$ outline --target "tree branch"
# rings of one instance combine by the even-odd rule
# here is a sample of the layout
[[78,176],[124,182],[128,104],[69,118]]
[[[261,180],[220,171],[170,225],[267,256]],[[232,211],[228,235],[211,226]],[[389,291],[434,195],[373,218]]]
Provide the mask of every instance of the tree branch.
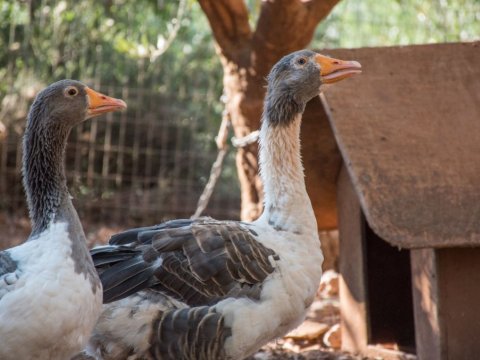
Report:
[[306,0],[305,5],[310,13],[311,12],[314,17],[316,22],[318,23],[324,19],[332,10],[333,8],[340,0]]
[[199,0],[199,4],[207,17],[214,36],[222,52],[225,56],[230,57],[243,45],[251,40],[252,34],[248,19],[248,10],[243,0]]
[[150,57],[150,62],[154,62],[157,58],[165,53],[172,44],[176,37],[182,25],[182,21],[184,16],[186,4],[186,0],[180,0],[175,18],[175,22],[171,22],[173,23],[172,29],[168,33],[167,39],[159,46],[159,42],[157,40],[156,48],[151,52]]
[[298,49],[293,47],[305,47],[312,39],[315,29],[320,21],[329,14],[331,10],[340,0],[264,0],[257,25],[256,34],[263,39],[264,45],[282,50],[285,54]]
[[291,52],[304,48],[311,42],[316,28],[321,19],[327,16],[331,10],[340,0],[263,0],[261,10],[253,40],[253,46],[256,52],[269,52],[262,64],[257,64],[259,72],[264,77],[274,63],[281,57]]

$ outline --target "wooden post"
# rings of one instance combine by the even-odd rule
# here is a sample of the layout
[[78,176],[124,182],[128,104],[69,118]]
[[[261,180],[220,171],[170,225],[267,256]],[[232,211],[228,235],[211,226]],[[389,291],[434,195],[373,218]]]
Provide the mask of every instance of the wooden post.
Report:
[[339,267],[341,273],[339,290],[342,319],[342,348],[347,351],[356,352],[363,351],[367,346],[368,340],[365,270],[364,246],[362,238],[362,218],[360,205],[346,169],[343,165],[338,180],[338,199],[340,251]]
[[432,249],[415,249],[411,251],[412,285],[414,308],[416,350],[418,358],[422,360],[437,360],[442,359],[441,352],[440,328],[438,314],[438,301],[437,272],[435,251]]
[[480,312],[478,308],[480,301],[480,248],[446,248],[444,249],[434,249],[412,250],[412,269],[417,349],[418,359],[425,360],[477,359],[480,353]]
[[480,312],[479,308],[480,300],[480,248],[448,248],[436,250],[437,264],[437,275],[439,299],[438,315],[440,324],[440,334],[442,354],[442,359],[478,359],[480,352]]

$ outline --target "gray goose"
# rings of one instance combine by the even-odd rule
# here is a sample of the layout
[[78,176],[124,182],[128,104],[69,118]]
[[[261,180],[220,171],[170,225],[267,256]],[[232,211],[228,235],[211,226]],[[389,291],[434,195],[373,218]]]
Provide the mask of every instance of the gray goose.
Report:
[[64,360],[69,358],[85,346],[101,311],[102,297],[102,288],[87,247],[84,233],[67,188],[64,167],[64,155],[67,138],[72,127],[86,119],[108,112],[126,108],[125,102],[96,92],[77,81],[63,80],[49,86],[38,94],[29,112],[23,143],[23,177],[32,226],[32,231],[27,241],[20,245],[0,252],[0,359],[53,359]]
[[270,340],[283,335],[303,321],[306,311],[312,302],[321,276],[321,265],[323,261],[314,213],[306,191],[300,153],[300,129],[302,114],[308,101],[319,94],[321,85],[335,82],[361,72],[360,63],[353,61],[343,61],[323,56],[312,51],[304,50],[285,56],[273,68],[269,76],[260,136],[260,165],[265,194],[264,213],[255,222],[219,221],[208,218],[192,220],[173,220],[156,226],[133,229],[114,235],[107,246],[96,248],[91,252],[104,289],[104,309],[84,355],[99,359],[214,359],[241,359],[251,354]]

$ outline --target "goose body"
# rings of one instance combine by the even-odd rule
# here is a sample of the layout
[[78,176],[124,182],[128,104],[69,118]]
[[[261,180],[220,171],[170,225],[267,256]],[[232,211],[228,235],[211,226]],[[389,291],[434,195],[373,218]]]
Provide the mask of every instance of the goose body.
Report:
[[104,308],[85,353],[95,358],[112,359],[242,359],[251,354],[267,342],[284,334],[301,323],[315,295],[321,275],[321,265],[323,261],[314,213],[306,191],[300,155],[300,130],[301,118],[306,102],[318,94],[322,83],[335,81],[361,71],[357,62],[344,62],[304,50],[286,56],[275,65],[269,77],[260,137],[260,168],[265,191],[265,210],[259,219],[251,223],[232,221],[219,221],[208,218],[192,220],[175,220],[151,227],[132,229],[113,236],[109,245],[92,250],[92,255],[104,287]]
[[32,233],[26,243],[0,252],[0,359],[68,359],[85,346],[101,310],[102,298],[102,287],[87,248],[83,231],[66,186],[63,158],[67,137],[72,127],[87,118],[109,111],[126,107],[122,101],[106,97],[73,80],[63,80],[49,86],[38,95],[30,110],[24,140],[23,175],[32,224]]
[[[320,280],[323,257],[320,250],[316,228],[305,226],[300,234],[286,231],[280,235],[274,232],[266,219],[250,224],[220,221],[207,218],[201,218],[183,226],[181,230],[190,233],[183,238],[183,245],[206,241],[205,246],[220,232],[225,234],[221,241],[225,242],[212,250],[206,264],[198,264],[192,272],[197,279],[205,273],[214,273],[213,278],[204,282],[189,278],[181,267],[190,261],[195,261],[196,254],[185,257],[178,255],[181,259],[179,264],[168,254],[163,262],[169,264],[159,284],[152,284],[153,288],[162,288],[160,293],[153,290],[138,293],[105,305],[91,341],[91,349],[109,349],[110,354],[94,355],[106,359],[124,359],[134,349],[140,358],[148,354],[158,359],[240,359],[253,352],[270,340],[284,334],[301,323],[313,299]],[[196,346],[188,341],[179,348],[183,355],[179,357],[178,353],[167,354],[169,346],[178,346],[177,342],[186,333],[201,333],[210,334],[206,341]],[[156,259],[150,266],[145,272],[164,271],[157,268],[162,260]],[[210,235],[207,239],[194,238],[192,233],[206,232]],[[122,270],[114,269],[116,273],[128,268],[140,259],[134,257]],[[176,318],[178,328],[170,329],[169,317]],[[305,246],[296,246],[295,241],[304,240]],[[182,245],[174,255],[185,253]],[[96,261],[100,262],[100,253],[93,253]],[[234,267],[241,268],[240,273],[235,273]],[[163,328],[167,331],[162,335],[158,330]],[[299,263],[298,258],[306,258],[304,262]],[[158,233],[169,231],[168,226]],[[311,225],[315,225],[314,218],[310,218]],[[246,242],[250,248],[242,248]],[[191,354],[182,353],[188,350]],[[237,261],[233,258],[242,257]]]
[[53,223],[34,240],[5,252],[16,265],[15,272],[8,275],[18,277],[0,299],[0,341],[2,345],[0,351],[0,359],[66,359],[84,346],[100,312],[102,301],[102,293],[100,284],[95,277],[85,276],[75,270],[75,263],[72,258],[72,241],[69,236],[67,222]]

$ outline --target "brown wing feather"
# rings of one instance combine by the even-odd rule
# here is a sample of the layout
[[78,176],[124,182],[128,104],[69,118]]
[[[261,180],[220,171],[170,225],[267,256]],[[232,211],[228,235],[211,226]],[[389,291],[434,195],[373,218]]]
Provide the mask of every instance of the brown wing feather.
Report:
[[[263,282],[274,270],[272,259],[279,259],[274,251],[264,246],[256,240],[257,234],[244,223],[232,221],[217,221],[206,217],[195,220],[176,220],[149,228],[132,229],[113,237],[111,243],[119,243],[123,244],[93,250],[92,254],[107,295],[107,301],[113,301],[129,295],[134,291],[151,288],[163,292],[180,300],[191,306],[210,305],[228,296],[259,298]],[[137,271],[143,271],[133,276],[129,276],[127,264],[135,263]]]
[[221,359],[225,359],[224,348],[224,343],[226,338],[231,335],[231,329],[224,325],[224,318],[212,308],[204,306],[200,307],[188,308],[159,312],[158,318],[154,322],[152,335],[150,341],[151,346],[149,350],[151,358],[166,360],[191,359],[202,360]]
[[[246,296],[258,298],[263,280],[274,271],[269,257],[278,258],[272,250],[267,248],[257,241],[252,233],[242,223],[208,220],[193,222],[188,228],[175,229],[154,237],[152,241],[152,247],[159,251],[159,257],[163,258],[162,270],[155,273],[158,283],[167,287],[164,281],[168,278],[167,273],[177,278],[176,291],[184,301],[186,297],[179,288],[179,283],[188,285],[184,290],[193,288],[211,301],[230,296]],[[163,253],[166,248],[171,253]]]

